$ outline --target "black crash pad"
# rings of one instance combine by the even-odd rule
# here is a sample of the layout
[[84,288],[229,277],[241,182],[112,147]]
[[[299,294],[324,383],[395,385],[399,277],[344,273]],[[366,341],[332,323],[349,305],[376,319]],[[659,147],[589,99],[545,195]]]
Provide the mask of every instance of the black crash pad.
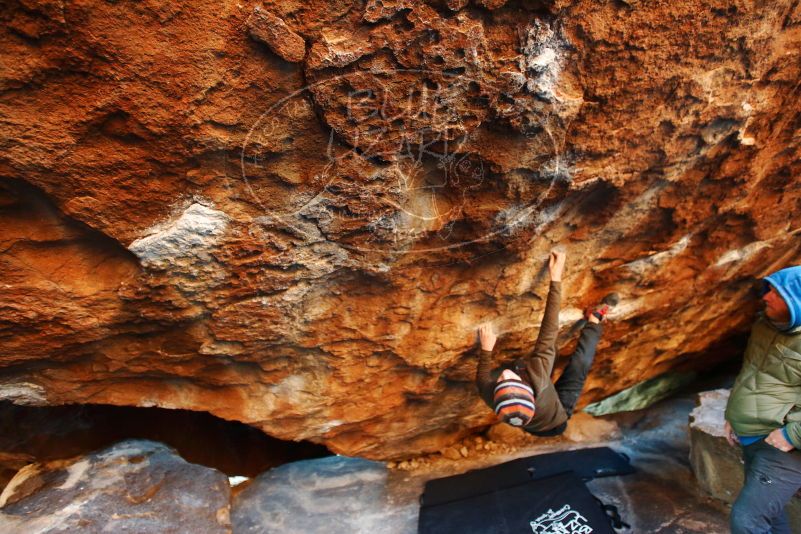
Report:
[[607,517],[580,477],[570,471],[550,477],[529,480],[521,484],[494,490],[462,499],[421,507],[417,534],[614,534]]
[[459,475],[427,481],[421,500],[422,507],[438,505],[467,498],[526,483],[533,480],[549,477],[561,473],[572,472],[580,479],[629,474],[634,472],[627,457],[607,447],[597,447],[552,453],[522,458],[484,469],[475,470]]

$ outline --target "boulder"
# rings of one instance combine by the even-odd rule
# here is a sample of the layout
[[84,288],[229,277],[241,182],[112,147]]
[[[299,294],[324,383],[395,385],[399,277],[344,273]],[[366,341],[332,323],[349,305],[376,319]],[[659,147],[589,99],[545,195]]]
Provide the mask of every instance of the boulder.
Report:
[[[742,487],[744,479],[742,455],[739,446],[732,446],[727,442],[724,431],[724,413],[730,390],[726,389],[720,389],[699,393],[698,398],[698,406],[691,412],[689,429],[690,443],[690,461],[693,471],[701,489],[716,498],[728,503],[733,503]],[[801,491],[786,507],[795,534],[801,534]]]
[[493,418],[475,392],[475,331],[486,321],[499,331],[498,361],[525,355],[535,342],[545,299],[547,252],[558,243],[569,253],[563,288],[562,331],[610,290],[620,294],[579,407],[670,372],[702,372],[734,354],[719,343],[747,330],[755,310],[754,279],[800,260],[797,223],[801,101],[795,88],[801,76],[801,4],[795,0],[737,3],[706,0],[667,2],[385,0],[356,3],[325,0],[237,2],[123,2],[88,0],[64,7],[57,1],[16,1],[2,7],[0,90],[0,398],[27,405],[102,404],[204,411],[253,426],[283,441],[315,441],[340,454],[390,460],[439,451],[492,424]]
[[29,534],[63,532],[135,532],[139,534],[159,534],[185,532],[230,534],[230,489],[227,477],[216,470],[188,463],[178,456],[175,451],[160,443],[141,440],[127,440],[103,450],[70,460],[28,465],[19,471],[0,495],[0,532],[11,534]]
[[318,532],[378,532],[389,534],[400,534],[416,531],[419,503],[394,504],[387,489],[388,470],[384,464],[361,459],[331,456],[327,458],[302,461],[284,465],[262,474],[235,496],[232,505],[232,522],[234,531],[238,534],[261,533],[267,531],[285,534],[304,534]]

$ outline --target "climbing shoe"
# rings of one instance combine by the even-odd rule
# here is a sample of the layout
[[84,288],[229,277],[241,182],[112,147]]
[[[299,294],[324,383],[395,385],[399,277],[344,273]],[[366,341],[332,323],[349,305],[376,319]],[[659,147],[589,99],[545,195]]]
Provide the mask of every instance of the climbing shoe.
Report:
[[603,322],[608,314],[619,302],[619,295],[616,293],[610,293],[601,300],[601,303],[590,307],[586,309],[584,315],[587,320],[592,316],[594,316],[601,322]]

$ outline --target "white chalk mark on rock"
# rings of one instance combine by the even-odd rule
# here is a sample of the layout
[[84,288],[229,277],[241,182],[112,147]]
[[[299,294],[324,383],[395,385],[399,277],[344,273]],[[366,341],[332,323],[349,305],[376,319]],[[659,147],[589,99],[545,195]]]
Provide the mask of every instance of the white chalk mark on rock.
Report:
[[44,388],[36,384],[25,382],[20,383],[10,383],[0,384],[0,400],[8,400],[16,404],[38,406],[47,405],[46,393]]
[[663,251],[652,254],[625,264],[622,266],[633,272],[640,274],[660,266],[670,259],[680,254],[686,249],[690,242],[692,235],[687,234],[668,249]]
[[719,257],[714,266],[719,267],[730,263],[743,261],[748,259],[758,252],[771,246],[767,241],[758,241],[757,242],[753,242],[739,249],[728,251]]
[[555,31],[548,25],[539,21],[535,22],[528,28],[522,48],[521,69],[526,75],[526,89],[531,92],[549,101],[557,100],[556,91],[561,71],[560,58],[559,53],[561,44]]
[[178,219],[164,224],[157,225],[148,231],[148,235],[133,242],[128,248],[147,266],[164,267],[177,258],[200,256],[203,260],[207,252],[224,232],[229,222],[228,216],[223,212],[199,203],[193,203],[181,215]]

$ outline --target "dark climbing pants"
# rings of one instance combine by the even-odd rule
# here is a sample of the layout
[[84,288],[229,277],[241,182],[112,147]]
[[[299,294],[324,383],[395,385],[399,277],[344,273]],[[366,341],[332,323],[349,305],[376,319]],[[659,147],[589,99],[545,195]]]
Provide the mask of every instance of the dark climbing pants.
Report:
[[572,416],[576,404],[584,385],[595,355],[597,346],[603,330],[601,324],[588,323],[581,331],[578,344],[569,361],[563,373],[555,384],[557,394],[568,416]]
[[[601,324],[588,323],[582,328],[577,346],[561,376],[554,385],[555,389],[568,418],[572,415],[590,369],[596,353],[596,348],[603,331]],[[531,432],[538,436],[554,436],[562,434],[568,426],[566,422],[554,428],[541,432]]]
[[784,509],[792,497],[801,487],[801,451],[797,450],[783,452],[761,440],[743,448],[745,483],[732,508],[730,520],[732,534],[791,534],[790,524]]

